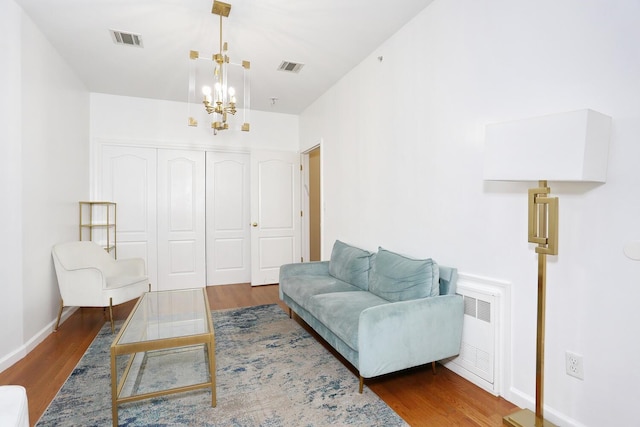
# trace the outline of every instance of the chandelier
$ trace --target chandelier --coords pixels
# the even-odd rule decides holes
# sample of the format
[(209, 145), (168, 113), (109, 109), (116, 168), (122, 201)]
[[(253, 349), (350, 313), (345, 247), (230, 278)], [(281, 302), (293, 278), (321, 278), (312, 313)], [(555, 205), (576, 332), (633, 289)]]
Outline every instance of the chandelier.
[[(231, 5), (220, 1), (214, 0), (212, 14), (220, 16), (219, 39), (219, 51), (211, 56), (201, 56), (198, 51), (189, 51), (191, 60), (189, 86), (189, 126), (198, 126), (198, 115), (206, 121), (210, 120), (214, 133), (221, 130), (233, 129), (245, 131), (249, 131), (250, 127), (248, 117), (250, 106), (250, 94), (249, 77), (250, 61), (244, 61), (238, 64), (229, 61), (227, 42), (223, 42), (222, 29), (222, 18), (229, 16)], [(195, 106), (201, 104), (199, 108)]]

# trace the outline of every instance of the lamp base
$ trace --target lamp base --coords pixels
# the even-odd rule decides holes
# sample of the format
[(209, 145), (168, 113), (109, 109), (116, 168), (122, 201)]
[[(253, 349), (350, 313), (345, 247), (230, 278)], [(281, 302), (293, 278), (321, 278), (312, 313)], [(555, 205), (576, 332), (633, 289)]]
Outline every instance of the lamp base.
[(557, 427), (556, 425), (546, 420), (542, 419), (537, 419), (534, 412), (527, 409), (524, 409), (509, 415), (508, 415), (503, 418), (503, 425), (513, 427)]

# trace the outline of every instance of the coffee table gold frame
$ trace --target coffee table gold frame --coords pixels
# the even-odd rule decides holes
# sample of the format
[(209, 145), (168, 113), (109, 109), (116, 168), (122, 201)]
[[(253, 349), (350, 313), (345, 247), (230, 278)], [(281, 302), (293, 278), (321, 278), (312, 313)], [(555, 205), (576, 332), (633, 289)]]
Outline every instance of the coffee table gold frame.
[[(216, 393), (215, 336), (206, 289), (188, 289), (196, 296), (200, 291), (204, 302), (203, 306), (206, 323), (206, 330), (201, 333), (179, 335), (156, 339), (141, 339), (135, 342), (121, 343), (121, 339), (136, 316), (142, 316), (146, 321), (150, 320), (142, 313), (138, 313), (138, 309), (144, 306), (146, 299), (155, 294), (185, 292), (184, 290), (153, 292), (146, 292), (141, 296), (111, 345), (111, 374), (112, 396), (112, 410), (113, 426), (118, 427), (118, 405), (122, 403), (131, 402), (174, 393), (184, 392), (211, 387), (212, 401), (211, 406), (216, 407)], [(195, 345), (203, 345), (207, 347), (209, 376), (209, 381), (201, 383), (141, 394), (128, 396), (120, 396), (131, 369), (136, 353), (143, 353), (158, 350), (193, 346)], [(130, 355), (122, 377), (118, 383), (117, 355)]]

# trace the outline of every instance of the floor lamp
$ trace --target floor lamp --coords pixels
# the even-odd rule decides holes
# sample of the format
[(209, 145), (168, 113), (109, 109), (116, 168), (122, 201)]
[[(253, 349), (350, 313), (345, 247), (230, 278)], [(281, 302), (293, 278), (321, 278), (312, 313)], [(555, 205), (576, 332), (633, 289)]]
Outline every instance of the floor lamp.
[(537, 245), (534, 249), (538, 256), (536, 360), (535, 413), (527, 409), (506, 416), (503, 420), (504, 425), (518, 427), (548, 427), (555, 425), (544, 419), (544, 362), (546, 287), (546, 255), (558, 255), (558, 230), (559, 208), (557, 197), (551, 197), (547, 181), (592, 182), (605, 182), (606, 174), (611, 118), (595, 111), (586, 109), (496, 124), (487, 125), (485, 135), (485, 150), (484, 179), (488, 181), (538, 181), (538, 186), (528, 191), (528, 241)]

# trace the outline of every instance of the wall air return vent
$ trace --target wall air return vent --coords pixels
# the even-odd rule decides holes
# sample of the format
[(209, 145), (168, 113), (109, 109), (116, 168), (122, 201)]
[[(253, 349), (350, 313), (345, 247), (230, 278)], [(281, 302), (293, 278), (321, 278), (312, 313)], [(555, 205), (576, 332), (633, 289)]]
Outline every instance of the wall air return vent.
[(287, 61), (282, 61), (282, 62), (278, 68), (279, 71), (297, 73), (301, 70), (304, 65), (305, 64), (291, 62)]
[(463, 297), (464, 309), (462, 340), (460, 354), (456, 357), (443, 361), (446, 367), (466, 379), (495, 395), (500, 395), (503, 386), (501, 374), (503, 370), (502, 348), (510, 348), (506, 339), (507, 333), (504, 328), (505, 308), (507, 304), (508, 284), (495, 279), (485, 278), (460, 273), (457, 285), (457, 293)]
[(139, 47), (143, 47), (142, 36), (139, 34), (130, 33), (116, 30), (109, 30), (111, 34), (113, 42), (117, 44)]

